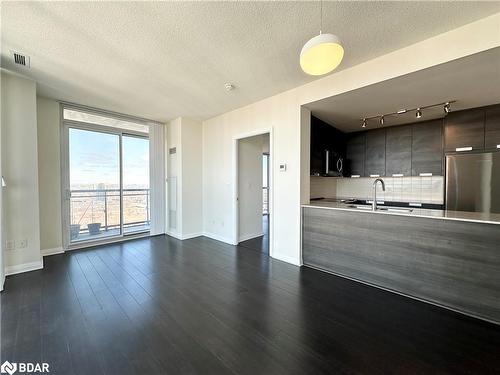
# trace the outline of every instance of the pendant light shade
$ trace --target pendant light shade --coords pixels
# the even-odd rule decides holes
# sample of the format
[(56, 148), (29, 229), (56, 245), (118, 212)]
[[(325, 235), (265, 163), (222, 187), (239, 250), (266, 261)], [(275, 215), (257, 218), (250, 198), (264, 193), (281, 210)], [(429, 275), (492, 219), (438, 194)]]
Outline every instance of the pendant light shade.
[(344, 50), (338, 36), (331, 34), (319, 34), (308, 41), (303, 47), (300, 54), (300, 64), (303, 71), (307, 74), (316, 76), (323, 75), (332, 71), (339, 65), (343, 58), (344, 54)]

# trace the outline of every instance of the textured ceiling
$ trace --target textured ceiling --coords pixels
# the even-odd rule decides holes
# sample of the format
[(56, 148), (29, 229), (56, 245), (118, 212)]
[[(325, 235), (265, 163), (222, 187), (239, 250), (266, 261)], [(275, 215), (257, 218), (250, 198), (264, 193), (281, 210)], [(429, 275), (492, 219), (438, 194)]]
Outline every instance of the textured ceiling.
[[(2, 67), (32, 77), (37, 81), (41, 95), (162, 121), (179, 116), (187, 116), (204, 119), (250, 103), (313, 80), (300, 71), (298, 55), (303, 44), (319, 31), (319, 2), (2, 2), (1, 7), (2, 49)], [(335, 33), (343, 40), (346, 52), (345, 58), (339, 69), (343, 69), (500, 11), (499, 2), (324, 2), (323, 31)], [(31, 69), (13, 66), (10, 49), (31, 56)], [(227, 93), (223, 87), (226, 82), (232, 82), (237, 88)]]
[[(445, 102), (452, 100), (457, 100), (452, 105), (452, 110), (458, 110), (500, 103), (500, 48), (496, 48), (416, 72), (311, 103), (307, 105), (314, 115), (341, 130), (345, 132), (361, 131), (362, 118), (394, 112), (403, 109), (408, 109)], [(414, 111), (385, 118), (384, 126), (391, 126), (443, 117), (444, 113), (442, 106), (423, 110), (423, 116), (417, 121)], [(368, 121), (366, 130), (381, 127), (377, 119)]]

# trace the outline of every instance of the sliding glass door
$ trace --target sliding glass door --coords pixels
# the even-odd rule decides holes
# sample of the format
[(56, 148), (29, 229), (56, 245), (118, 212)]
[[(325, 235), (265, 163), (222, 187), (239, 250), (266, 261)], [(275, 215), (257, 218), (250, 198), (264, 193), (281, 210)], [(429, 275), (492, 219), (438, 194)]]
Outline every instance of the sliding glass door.
[[(63, 197), (63, 229), (66, 247), (78, 246), (90, 242), (104, 242), (128, 235), (148, 232), (150, 228), (150, 190), (149, 155), (149, 138), (142, 125), (135, 128), (133, 123), (120, 124), (121, 120), (116, 121), (103, 117), (105, 124), (99, 124), (99, 116), (85, 117), (80, 113), (74, 117), (75, 110), (66, 115), (74, 118), (65, 118), (63, 113), (63, 150), (62, 155), (64, 196)], [(90, 119), (93, 123), (84, 121)]]
[(123, 180), (123, 219), (124, 223), (123, 228), (125, 234), (132, 233), (139, 231), (148, 231), (150, 228), (150, 187), (149, 164), (149, 139), (137, 136), (123, 135), (122, 140)]
[(80, 129), (69, 128), (69, 178), (70, 182), (69, 191), (70, 239), (71, 243), (122, 235), (121, 195), (120, 135)]

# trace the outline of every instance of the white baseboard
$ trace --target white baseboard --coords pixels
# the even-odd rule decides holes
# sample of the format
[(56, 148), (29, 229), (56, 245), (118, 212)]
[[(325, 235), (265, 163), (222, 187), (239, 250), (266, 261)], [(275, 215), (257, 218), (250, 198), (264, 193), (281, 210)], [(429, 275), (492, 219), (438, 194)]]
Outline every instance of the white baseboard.
[(257, 233), (249, 234), (240, 236), (239, 238), (239, 242), (247, 241), (248, 240), (259, 237), (263, 236), (264, 234), (263, 232), (259, 232)]
[(27, 263), (11, 266), (7, 266), (5, 269), (5, 276), (12, 275), (27, 272), (36, 270), (43, 269), (43, 258), (42, 260), (33, 262)]
[(212, 233), (206, 232), (205, 233), (204, 231), (203, 236), (219, 241), (229, 244), (234, 245), (236, 245), (232, 239), (228, 239), (222, 236), (217, 235)]
[(183, 241), (184, 240), (198, 237), (203, 236), (203, 233), (199, 232), (200, 233), (195, 233), (189, 234), (182, 236)]
[(179, 240), (185, 240), (202, 236), (204, 234), (202, 233), (195, 233), (184, 235), (180, 235), (180, 234), (169, 231), (167, 231), (166, 234)]
[(173, 237), (179, 240), (182, 240), (181, 236), (178, 234), (170, 231), (166, 231), (165, 234), (171, 237)]
[(43, 256), (47, 256), (64, 253), (65, 252), (63, 248), (62, 247), (58, 247), (56, 248), (42, 249), (41, 251), (41, 255)]
[(295, 257), (291, 257), (287, 255), (279, 254), (274, 254), (273, 253), (272, 258), (286, 262), (293, 265), (301, 267), (302, 263), (300, 259)]

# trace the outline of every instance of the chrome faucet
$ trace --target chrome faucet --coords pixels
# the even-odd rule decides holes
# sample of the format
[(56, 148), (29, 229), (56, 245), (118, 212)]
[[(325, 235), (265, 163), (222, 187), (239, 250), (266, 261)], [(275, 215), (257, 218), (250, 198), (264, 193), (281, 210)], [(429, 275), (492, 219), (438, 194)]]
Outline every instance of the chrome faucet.
[(377, 178), (373, 183), (373, 198), (372, 207), (372, 211), (376, 211), (377, 209), (377, 198), (376, 193), (377, 187), (377, 183), (380, 182), (382, 186), (382, 189), (385, 193), (385, 183), (382, 178)]

